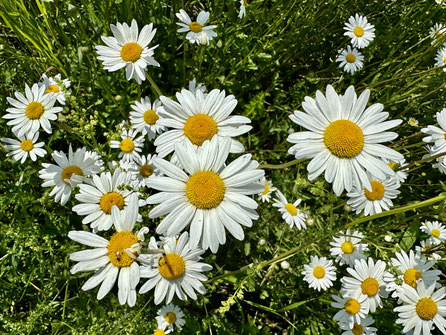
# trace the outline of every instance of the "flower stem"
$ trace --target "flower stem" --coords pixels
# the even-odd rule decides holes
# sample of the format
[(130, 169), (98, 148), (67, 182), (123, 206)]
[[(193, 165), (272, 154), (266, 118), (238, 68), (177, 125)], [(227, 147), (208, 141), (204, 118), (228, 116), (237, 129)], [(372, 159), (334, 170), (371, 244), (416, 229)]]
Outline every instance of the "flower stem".
[(304, 159), (297, 159), (281, 164), (263, 164), (258, 167), (260, 169), (284, 169), (297, 164), (306, 160), (308, 159), (306, 158), (302, 158)]
[(152, 78), (148, 73), (147, 71), (146, 73), (146, 77), (150, 83), (153, 89), (157, 92), (158, 96), (159, 97), (163, 95), (159, 88), (156, 84)]

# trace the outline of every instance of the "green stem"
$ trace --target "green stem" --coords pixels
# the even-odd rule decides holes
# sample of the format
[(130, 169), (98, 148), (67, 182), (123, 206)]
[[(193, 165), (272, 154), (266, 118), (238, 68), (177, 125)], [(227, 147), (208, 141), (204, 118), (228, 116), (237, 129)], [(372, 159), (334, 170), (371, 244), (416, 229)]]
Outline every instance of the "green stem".
[(399, 167), (397, 170), (398, 171), (408, 169), (416, 165), (418, 165), (425, 162), (429, 162), (430, 161), (446, 155), (446, 152), (442, 152), (442, 153), (437, 154), (411, 163), (407, 165)]
[(159, 97), (163, 95), (161, 91), (152, 78), (149, 74), (150, 73), (146, 72), (146, 77), (150, 83), (153, 89), (157, 92), (158, 96)]
[(296, 159), (292, 161), (286, 163), (275, 165), (277, 164), (263, 164), (258, 167), (260, 169), (284, 169), (297, 164), (306, 160), (308, 159), (306, 158), (302, 158), (304, 159)]

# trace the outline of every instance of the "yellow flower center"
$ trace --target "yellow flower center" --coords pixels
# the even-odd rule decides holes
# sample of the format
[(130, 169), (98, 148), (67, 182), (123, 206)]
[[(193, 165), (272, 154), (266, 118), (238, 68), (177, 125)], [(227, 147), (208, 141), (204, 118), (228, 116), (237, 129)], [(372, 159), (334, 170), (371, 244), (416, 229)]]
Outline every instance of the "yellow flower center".
[(263, 187), (264, 185), (264, 192), (263, 190), (262, 195), (267, 195), (269, 193), (270, 189), (268, 185), (264, 184)]
[(298, 210), (297, 209), (293, 204), (289, 203), (288, 202), (285, 206), (285, 208), (288, 212), (289, 214), (293, 216), (297, 215)]
[(443, 59), (443, 63), (446, 63), (446, 55)]
[(386, 164), (392, 169), (394, 168), (395, 164), (396, 163), (390, 162)]
[(321, 266), (316, 266), (313, 271), (313, 273), (314, 277), (319, 279), (324, 277), (325, 275), (325, 269)]
[(33, 142), (30, 140), (25, 140), (21, 142), (20, 147), (23, 151), (27, 151), (27, 152), (32, 150), (34, 146), (33, 147)]
[(418, 301), (418, 302), (416, 306), (416, 312), (421, 319), (425, 320), (429, 320), (433, 319), (436, 315), (438, 311), (438, 309), (437, 305), (433, 299), (429, 298), (423, 298)]
[(131, 247), (134, 244), (138, 242), (138, 237), (134, 234), (130, 232), (125, 231), (121, 231), (114, 234), (110, 239), (109, 243), (107, 247), (108, 251), (108, 256), (111, 263), (117, 267), (127, 267), (131, 265), (135, 260), (127, 254), (124, 250)]
[(329, 124), (324, 133), (324, 142), (326, 146), (332, 154), (340, 158), (351, 158), (357, 155), (361, 152), (364, 145), (364, 136), (360, 127), (356, 124), (348, 120), (337, 120)]
[(350, 63), (354, 63), (356, 60), (356, 56), (354, 54), (350, 53), (346, 55), (346, 61)]
[(45, 93), (58, 93), (60, 91), (58, 86), (53, 84), (54, 85), (49, 85), (46, 90)]
[(351, 315), (353, 315), (359, 312), (360, 308), (360, 306), (359, 302), (355, 299), (350, 299), (345, 303), (344, 307), (347, 313)]
[(368, 191), (370, 190), (364, 189), (364, 191), (365, 195), (368, 200), (372, 201), (376, 200), (380, 200), (383, 196), (385, 191), (384, 186), (381, 182), (377, 181), (372, 181), (371, 184), (372, 188), (372, 192)]
[(189, 25), (190, 30), (195, 33), (198, 33), (202, 31), (202, 25), (197, 22), (193, 21), (195, 22), (191, 22)]
[(38, 102), (32, 102), (28, 104), (25, 110), (25, 113), (28, 118), (32, 120), (40, 118), (44, 112), (44, 108), (42, 104)]
[(209, 140), (216, 134), (218, 130), (216, 122), (209, 116), (204, 114), (197, 114), (188, 118), (185, 124), (184, 129), (184, 133), (187, 138), (194, 144), (198, 145), (202, 145), (204, 141)]
[(199, 208), (204, 209), (216, 208), (224, 198), (225, 191), (225, 187), (223, 182), (219, 175), (211, 171), (205, 171), (203, 172), (197, 172), (190, 177), (186, 184), (186, 195), (190, 203)]
[(345, 254), (350, 254), (354, 252), (355, 248), (352, 242), (346, 241), (342, 243), (341, 248), (342, 252)]
[(378, 281), (374, 278), (368, 278), (362, 282), (361, 287), (362, 293), (368, 295), (369, 297), (373, 296), (377, 294), (379, 290), (379, 285)]
[(161, 276), (168, 280), (175, 280), (181, 277), (185, 272), (185, 263), (182, 257), (178, 255), (174, 254), (167, 254), (160, 259), (158, 265), (158, 269)]
[(415, 125), (416, 121), (417, 120), (411, 119), (409, 121), (410, 126), (411, 125)]
[(165, 335), (165, 332), (161, 329), (156, 329), (153, 335)]
[(362, 37), (364, 34), (364, 29), (362, 27), (358, 26), (354, 28), (353, 32), (356, 37)]
[(177, 318), (176, 319), (176, 314), (172, 312), (168, 312), (165, 316), (165, 320), (170, 324), (171, 324), (175, 323)]
[(134, 141), (128, 138), (123, 140), (122, 140), (120, 144), (120, 148), (123, 152), (128, 153), (132, 152), (134, 148)]
[(83, 173), (82, 169), (77, 166), (71, 165), (73, 166), (67, 166), (62, 172), (61, 177), (65, 184), (70, 185), (69, 183), (64, 180), (66, 179), (70, 179), (73, 174), (81, 176), (83, 175)]
[(440, 231), (436, 229), (432, 229), (431, 231), (431, 235), (434, 237), (438, 238), (440, 235)]
[(423, 277), (419, 270), (412, 268), (410, 269), (408, 269), (404, 274), (404, 282), (414, 288), (418, 287), (417, 286), (417, 280)]
[(124, 200), (123, 196), (116, 192), (110, 192), (103, 195), (100, 200), (100, 207), (103, 211), (104, 212), (108, 214), (111, 214), (111, 209), (113, 205), (115, 205), (121, 210), (123, 209), (124, 205)]
[(362, 325), (355, 323), (352, 329), (353, 330), (351, 330), (354, 335), (359, 335), (363, 334), (363, 329)]
[(144, 120), (147, 124), (152, 125), (154, 125), (159, 118), (155, 110), (150, 110), (152, 109), (145, 111), (144, 116)]
[(122, 59), (126, 62), (133, 62), (133, 63), (139, 60), (142, 52), (142, 50), (141, 46), (137, 43), (126, 43), (122, 48), (120, 54)]
[(148, 177), (152, 175), (154, 171), (152, 165), (146, 164), (144, 165), (142, 165), (139, 170), (140, 175), (144, 177)]

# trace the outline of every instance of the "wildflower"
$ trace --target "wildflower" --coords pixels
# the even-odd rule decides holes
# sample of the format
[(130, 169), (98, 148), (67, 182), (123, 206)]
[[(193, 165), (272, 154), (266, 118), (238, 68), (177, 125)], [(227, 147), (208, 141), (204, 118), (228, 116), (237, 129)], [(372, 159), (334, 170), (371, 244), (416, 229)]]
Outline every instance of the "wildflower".
[(200, 11), (197, 17), (196, 21), (192, 21), (189, 15), (182, 9), (180, 9), (180, 12), (175, 14), (181, 22), (176, 23), (181, 27), (176, 31), (180, 33), (187, 32), (186, 39), (190, 41), (193, 45), (195, 43), (200, 44), (200, 38), (203, 33), (206, 35), (207, 43), (211, 40), (218, 35), (212, 30), (217, 27), (216, 25), (204, 26), (209, 19), (210, 13), (205, 11)]
[(343, 67), (345, 72), (353, 74), (355, 71), (363, 67), (363, 62), (364, 56), (355, 48), (352, 49), (350, 46), (346, 46), (348, 47), (345, 49), (340, 50), (339, 55), (335, 61), (340, 62), (340, 63), (339, 67)]
[(29, 156), (32, 161), (36, 161), (37, 156), (42, 157), (46, 155), (47, 151), (41, 147), (43, 147), (45, 142), (40, 142), (36, 143), (39, 136), (39, 132), (33, 133), (29, 132), (25, 135), (19, 136), (18, 140), (9, 138), (0, 138), (5, 143), (5, 149), (12, 150), (6, 154), (7, 157), (12, 156), (14, 161), (21, 161), (22, 165)]
[(310, 256), (310, 264), (304, 264), (304, 271), (302, 271), (302, 275), (304, 275), (304, 280), (309, 283), (309, 287), (315, 289), (319, 291), (322, 289), (324, 291), (331, 287), (336, 279), (336, 268), (332, 265), (332, 261), (328, 260), (324, 257)]
[(278, 198), (275, 199), (273, 206), (277, 207), (282, 214), (282, 219), (284, 219), (291, 229), (295, 225), (299, 230), (303, 229), (301, 228), (306, 229), (305, 221), (306, 215), (300, 211), (297, 207), (300, 203), (302, 199), (298, 199), (293, 203), (289, 203), (282, 193), (280, 191), (276, 191)]
[(367, 22), (367, 18), (358, 14), (355, 14), (355, 17), (351, 16), (346, 24), (345, 22), (344, 30), (346, 30), (345, 35), (351, 38), (351, 42), (353, 47), (357, 47), (361, 49), (367, 46), (374, 39), (375, 35), (375, 30), (374, 26)]

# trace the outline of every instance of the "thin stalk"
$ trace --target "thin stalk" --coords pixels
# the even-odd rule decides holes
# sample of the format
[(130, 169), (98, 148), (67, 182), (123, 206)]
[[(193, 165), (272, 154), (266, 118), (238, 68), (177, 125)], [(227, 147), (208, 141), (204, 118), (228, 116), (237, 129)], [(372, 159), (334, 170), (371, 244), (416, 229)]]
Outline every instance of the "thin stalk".
[(161, 91), (152, 78), (149, 74), (150, 73), (146, 72), (146, 77), (150, 83), (153, 89), (157, 92), (158, 96), (159, 97), (163, 95)]

